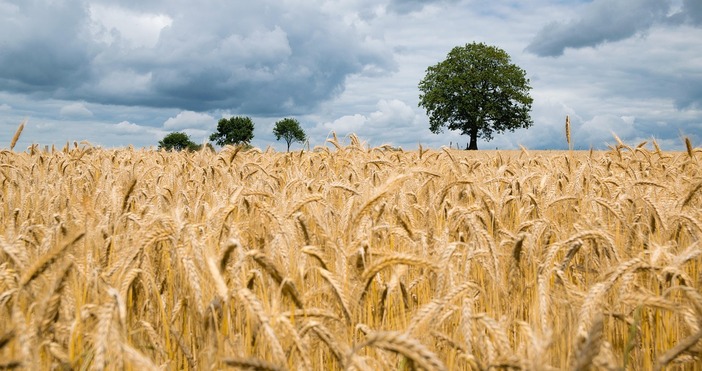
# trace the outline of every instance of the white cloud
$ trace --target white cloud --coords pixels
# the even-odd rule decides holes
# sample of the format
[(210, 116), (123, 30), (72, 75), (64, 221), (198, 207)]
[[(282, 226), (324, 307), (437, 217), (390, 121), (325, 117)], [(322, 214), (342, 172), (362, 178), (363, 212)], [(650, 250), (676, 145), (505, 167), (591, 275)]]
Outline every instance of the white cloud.
[(110, 44), (121, 38), (135, 46), (140, 47), (153, 47), (157, 43), (162, 29), (169, 26), (173, 23), (173, 19), (166, 15), (160, 14), (141, 13), (113, 5), (108, 5), (93, 3), (89, 5), (89, 11), (91, 22), (91, 30), (95, 39)]
[(84, 103), (79, 102), (75, 102), (64, 106), (60, 110), (60, 114), (62, 117), (77, 118), (85, 118), (92, 117), (93, 113), (86, 107)]
[(190, 111), (182, 111), (175, 116), (167, 119), (163, 124), (163, 128), (167, 130), (196, 129), (209, 129), (214, 128), (216, 121), (213, 117), (208, 114), (201, 113)]
[(417, 116), (414, 110), (405, 103), (399, 100), (395, 99), (388, 101), (383, 99), (378, 102), (378, 110), (370, 114), (370, 120), (372, 124), (375, 124), (387, 126), (398, 126), (412, 124), (416, 120)]
[(377, 110), (367, 115), (356, 114), (343, 116), (331, 122), (324, 123), (323, 127), (331, 131), (335, 131), (339, 135), (347, 135), (352, 133), (372, 139), (376, 135), (387, 132), (394, 131), (394, 129), (409, 126), (414, 126), (418, 121), (418, 114), (410, 107), (405, 103), (397, 99), (389, 100), (381, 99), (377, 104)]
[(0, 104), (0, 111), (9, 111), (13, 108), (9, 105), (4, 103), (2, 104)]
[(112, 132), (118, 135), (128, 135), (141, 134), (149, 130), (149, 128), (144, 127), (137, 124), (126, 121), (123, 121), (111, 126)]
[[(354, 134), (371, 146), (375, 146), (389, 143), (407, 148), (416, 147), (420, 143), (439, 146), (443, 144), (444, 139), (431, 133), (428, 128), (428, 124), (422, 117), (421, 113), (400, 99), (380, 99), (374, 104), (374, 109), (365, 114), (346, 115), (317, 125), (309, 130), (308, 136), (312, 145), (324, 144), (314, 141), (315, 137), (324, 139), (332, 131), (341, 137)], [(444, 144), (449, 145), (447, 139)]]
[(368, 121), (368, 117), (360, 114), (355, 114), (353, 115), (349, 115), (343, 116), (333, 121), (334, 122), (325, 123), (324, 127), (330, 130), (342, 135), (346, 135), (352, 133), (356, 133), (362, 130), (362, 129)]
[(615, 134), (625, 142), (634, 139), (636, 133), (634, 127), (635, 118), (629, 116), (599, 115), (583, 123), (579, 126), (573, 128), (573, 137), (579, 147), (601, 146), (604, 143), (616, 143)]

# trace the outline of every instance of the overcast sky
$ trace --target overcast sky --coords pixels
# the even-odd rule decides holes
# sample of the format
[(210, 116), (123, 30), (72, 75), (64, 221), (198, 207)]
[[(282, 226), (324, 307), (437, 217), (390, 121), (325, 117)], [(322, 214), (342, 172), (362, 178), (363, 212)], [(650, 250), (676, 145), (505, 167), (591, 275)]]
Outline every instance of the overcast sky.
[(547, 149), (567, 148), (564, 136), (565, 115), (571, 116), (572, 136), (576, 148), (605, 148), (614, 141), (611, 131), (631, 145), (654, 138), (666, 149), (682, 148), (681, 136), (689, 136), (698, 147), (702, 140), (702, 0), (488, 0), (258, 0), (254, 1), (190, 0), (136, 0), (114, 1), (49, 0), (0, 0), (0, 148), (7, 148), (19, 122), (29, 119), (15, 150), (23, 150), (32, 143), (47, 145), (86, 140), (102, 147), (152, 147), (170, 131), (184, 131), (200, 144), (215, 130), (218, 119), (238, 114), (252, 117), (256, 126), (253, 146), (285, 150), (285, 144), (274, 140), (272, 125), (283, 117), (297, 117), (310, 138), (310, 146), (323, 145), (333, 130), (341, 137), (353, 132), (371, 146), (390, 144), (413, 150), (420, 144), (436, 148), (454, 143), (465, 147), (470, 138), (451, 132), (431, 134), (424, 110), (418, 106), (418, 84), (429, 66), (442, 61), (453, 47), (479, 41), (500, 47), (510, 54), (513, 62), (525, 69), (531, 82), (533, 128), (498, 136), (491, 142), (478, 141), (480, 149), (512, 148)]

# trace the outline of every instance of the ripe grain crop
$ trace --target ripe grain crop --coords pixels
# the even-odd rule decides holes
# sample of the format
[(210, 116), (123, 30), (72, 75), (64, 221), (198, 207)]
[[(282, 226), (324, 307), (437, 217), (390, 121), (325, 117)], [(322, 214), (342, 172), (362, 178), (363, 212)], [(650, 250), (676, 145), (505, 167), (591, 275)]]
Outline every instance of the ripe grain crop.
[(606, 151), (516, 151), (400, 150), (387, 146), (369, 148), (352, 135), (347, 145), (332, 137), (330, 146), (292, 153), (226, 147), (219, 152), (170, 152), (129, 148), (109, 150), (76, 143), (61, 150), (33, 147), (24, 152), (0, 150), (0, 369), (402, 369), (486, 370), (491, 369), (702, 369), (702, 185), (701, 152), (687, 141), (684, 153), (619, 143)]

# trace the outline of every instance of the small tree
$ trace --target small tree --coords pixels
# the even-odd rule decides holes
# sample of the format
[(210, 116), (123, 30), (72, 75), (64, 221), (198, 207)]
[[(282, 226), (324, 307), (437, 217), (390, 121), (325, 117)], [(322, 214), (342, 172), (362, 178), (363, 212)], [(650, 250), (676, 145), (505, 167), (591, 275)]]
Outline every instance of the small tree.
[(187, 134), (183, 132), (173, 132), (166, 135), (159, 143), (158, 149), (163, 149), (180, 151), (183, 150), (197, 150), (201, 147), (193, 142)]
[(299, 122), (293, 118), (284, 118), (276, 123), (273, 132), (277, 140), (280, 140), (282, 137), (287, 143), (287, 151), (289, 152), (290, 147), (291, 143), (296, 141), (302, 143), (307, 139), (304, 131), (301, 127)]
[(215, 142), (221, 146), (233, 144), (249, 144), (254, 136), (254, 124), (251, 118), (243, 116), (236, 116), (228, 119), (224, 118), (220, 119), (217, 126), (217, 131), (210, 136), (210, 140)]
[(492, 140), (494, 132), (501, 133), (507, 130), (512, 131), (518, 128), (529, 128), (533, 123), (529, 114), (533, 100), (528, 94), (530, 87), (525, 71), (510, 62), (510, 56), (499, 48), (481, 43), (473, 43), (453, 48), (444, 61), (428, 68), (425, 78), (419, 83), (420, 95), (419, 106), (426, 108), (430, 121), (430, 130), (435, 133), (441, 132), (444, 126), (470, 136), (470, 143), (467, 149), (477, 150), (477, 138), (481, 137), (486, 140)]

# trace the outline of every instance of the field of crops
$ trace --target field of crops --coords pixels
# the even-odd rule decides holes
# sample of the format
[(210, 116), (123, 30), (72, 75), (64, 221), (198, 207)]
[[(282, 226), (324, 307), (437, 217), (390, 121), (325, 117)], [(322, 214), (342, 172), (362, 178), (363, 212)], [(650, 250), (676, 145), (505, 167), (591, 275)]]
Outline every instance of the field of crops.
[(403, 151), (388, 147), (368, 148), (352, 136), (348, 145), (332, 139), (329, 147), (291, 154), (228, 147), (217, 153), (206, 150), (197, 153), (126, 149), (107, 150), (79, 144), (56, 150), (33, 147), (24, 152), (0, 151), (0, 368), (47, 369), (311, 369), (405, 370), (570, 369), (702, 369), (702, 150), (691, 148), (684, 152), (661, 152), (657, 147), (620, 145), (608, 151), (575, 152), (419, 150)]

